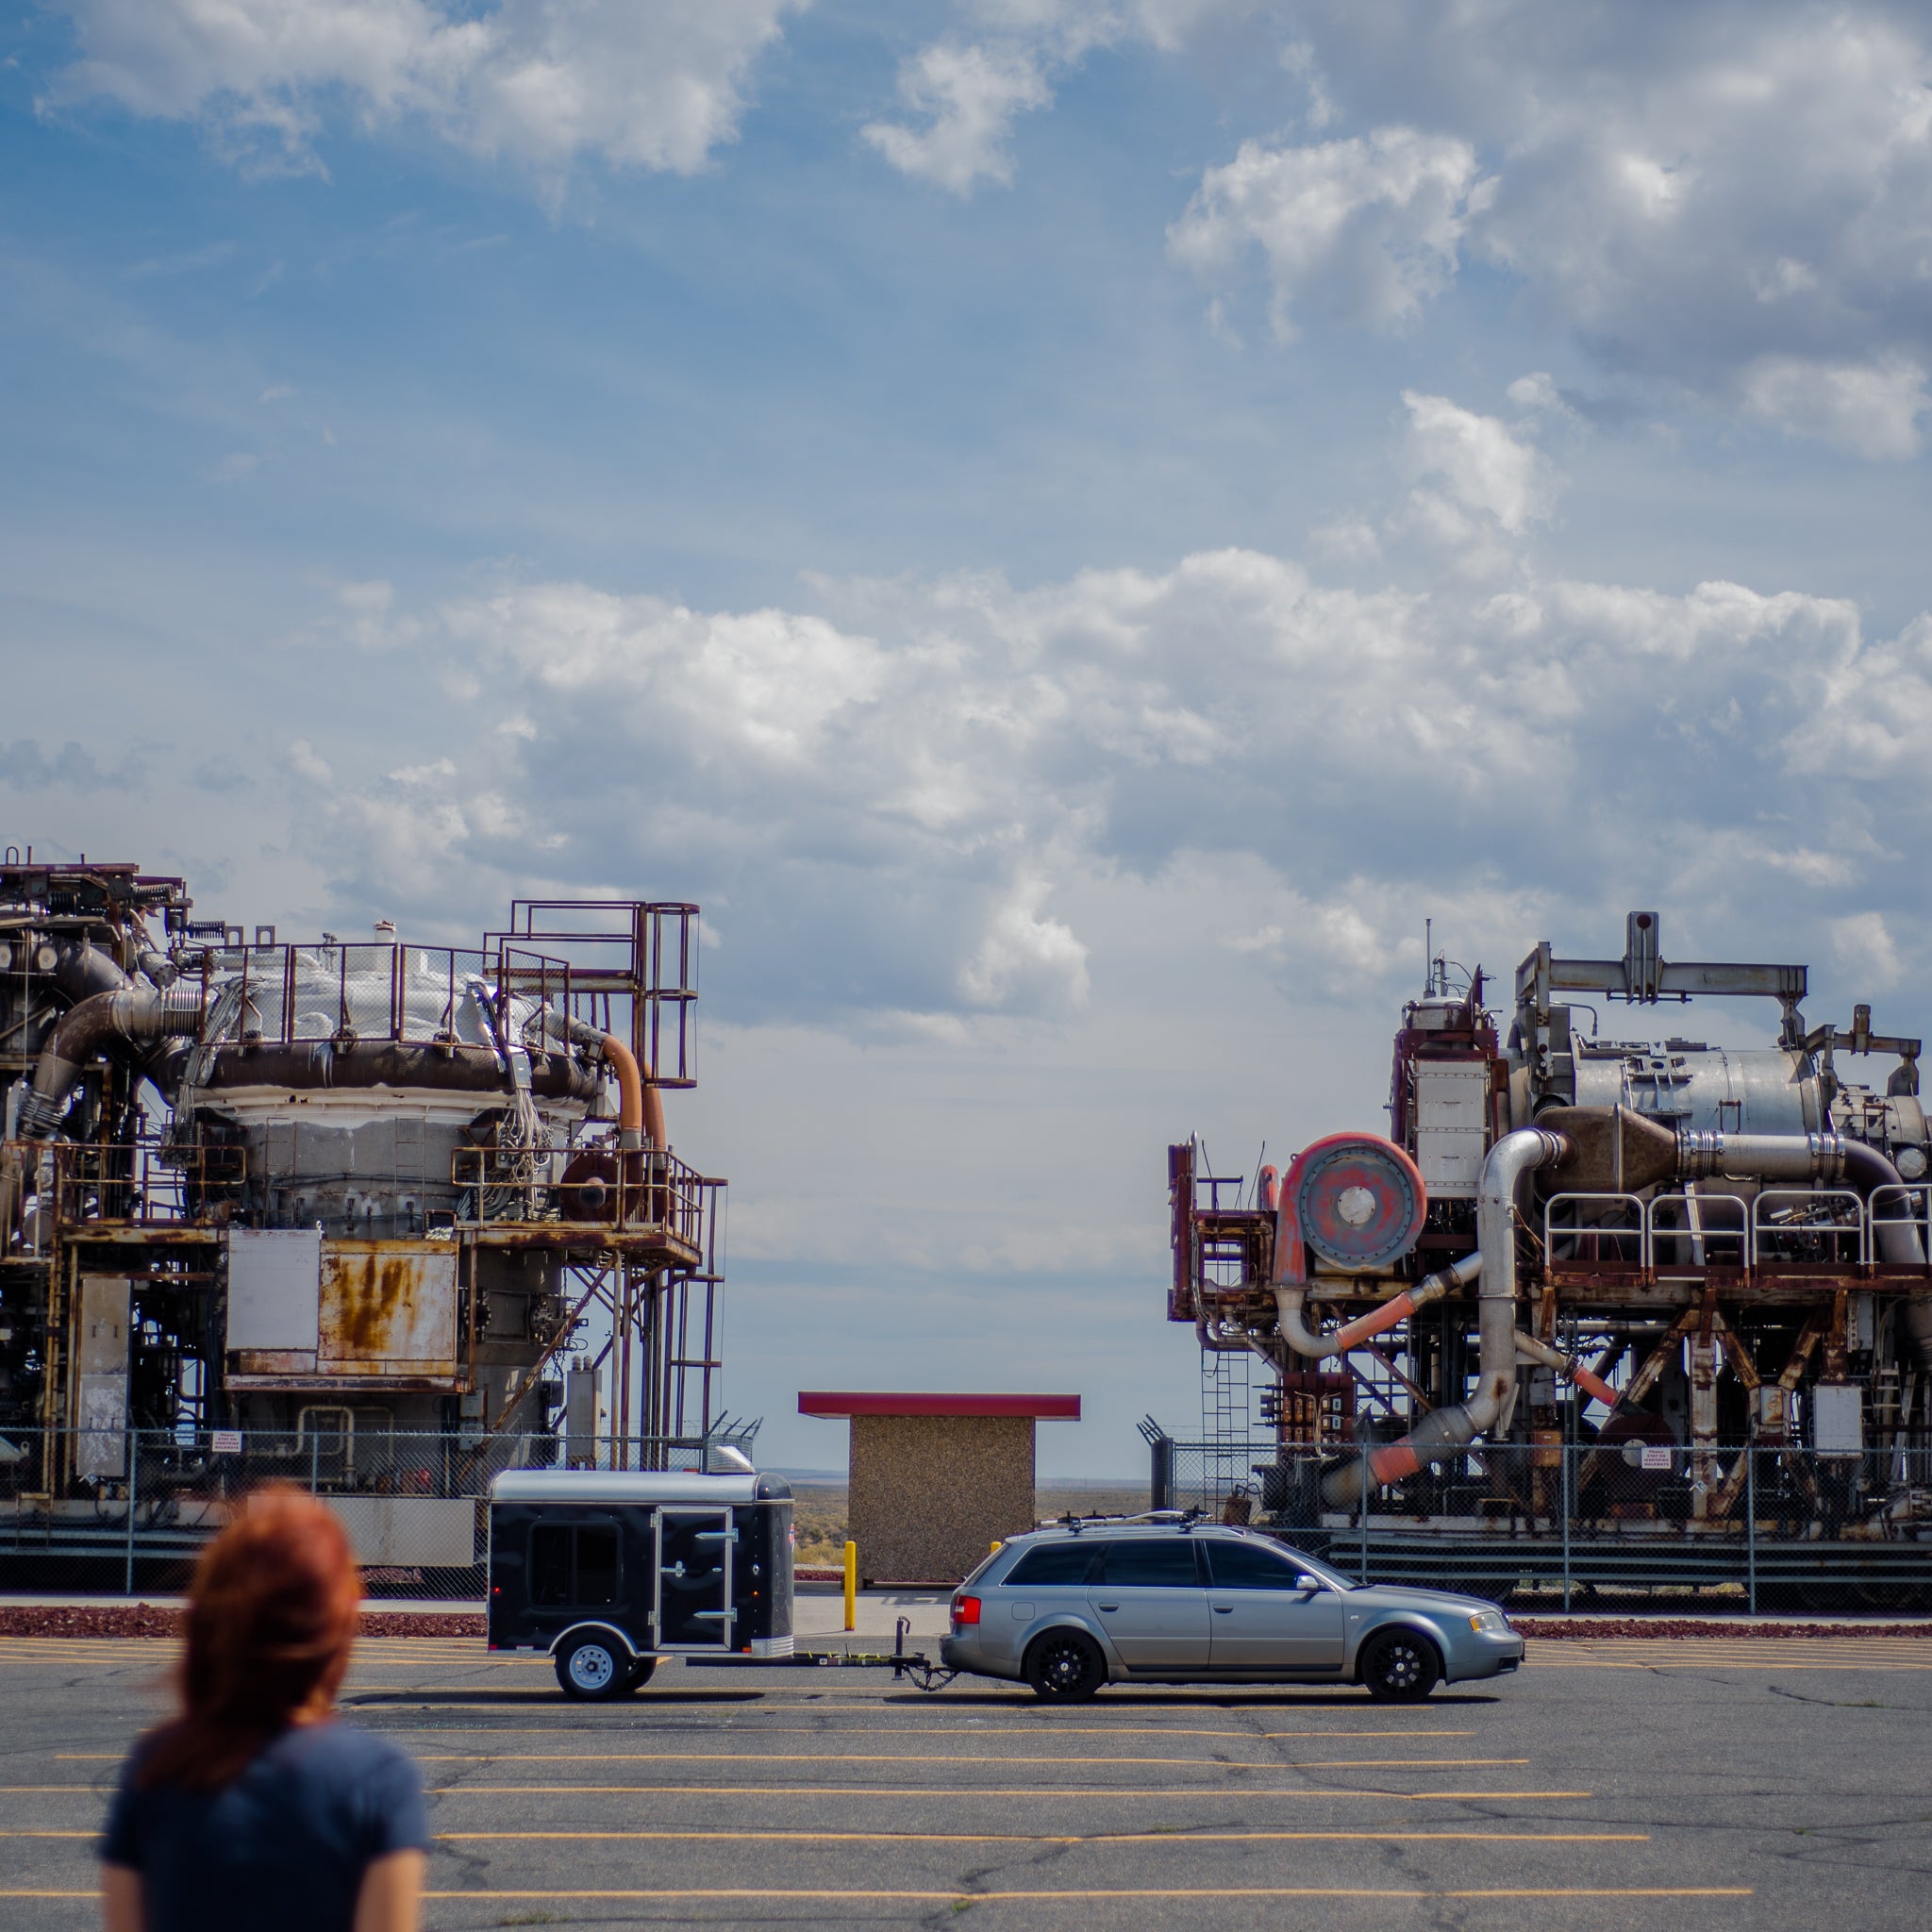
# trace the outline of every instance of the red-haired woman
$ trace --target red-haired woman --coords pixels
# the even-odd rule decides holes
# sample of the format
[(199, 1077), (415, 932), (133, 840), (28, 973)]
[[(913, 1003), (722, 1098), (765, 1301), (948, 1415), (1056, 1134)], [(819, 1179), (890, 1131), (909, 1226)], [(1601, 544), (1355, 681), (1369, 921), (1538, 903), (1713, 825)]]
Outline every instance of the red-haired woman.
[(428, 1831), (416, 1765), (393, 1745), (332, 1720), (357, 1627), (360, 1580), (341, 1520), (315, 1499), (279, 1488), (262, 1492), (204, 1552), (190, 1591), (180, 1716), (141, 1740), (127, 1760), (101, 1845), (107, 1932), (185, 1932), (185, 1928), (273, 1926), (275, 1932), (415, 1932)]

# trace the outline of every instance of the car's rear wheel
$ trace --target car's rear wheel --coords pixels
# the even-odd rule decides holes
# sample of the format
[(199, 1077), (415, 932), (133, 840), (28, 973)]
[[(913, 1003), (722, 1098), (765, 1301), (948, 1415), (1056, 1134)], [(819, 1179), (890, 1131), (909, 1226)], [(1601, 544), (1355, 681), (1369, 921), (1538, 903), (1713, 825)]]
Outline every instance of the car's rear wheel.
[(1106, 1681), (1107, 1670), (1104, 1655), (1092, 1639), (1081, 1631), (1069, 1629), (1049, 1631), (1035, 1640), (1026, 1651), (1023, 1667), (1026, 1681), (1040, 1697), (1048, 1701), (1074, 1702), (1091, 1699)]
[(1374, 1700), (1381, 1702), (1418, 1702), (1426, 1698), (1441, 1677), (1441, 1661), (1433, 1644), (1426, 1639), (1407, 1629), (1389, 1629), (1374, 1635), (1364, 1646), (1358, 1663), (1358, 1677)]
[(581, 1701), (603, 1701), (623, 1693), (632, 1670), (631, 1658), (621, 1655), (613, 1643), (601, 1636), (576, 1638), (556, 1656), (556, 1673), (560, 1687), (568, 1697)]

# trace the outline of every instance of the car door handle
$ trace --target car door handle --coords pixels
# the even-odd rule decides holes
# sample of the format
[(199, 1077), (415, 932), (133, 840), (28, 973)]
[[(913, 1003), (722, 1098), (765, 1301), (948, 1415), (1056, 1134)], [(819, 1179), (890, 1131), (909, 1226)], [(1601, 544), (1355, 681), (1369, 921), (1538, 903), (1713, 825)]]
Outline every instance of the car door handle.
[(1102, 1612), (1110, 1612), (1118, 1609), (1118, 1604), (1110, 1604), (1103, 1603), (1096, 1606)]
[(1231, 1606), (1213, 1606), (1216, 1614), (1232, 1614), (1235, 1607)]

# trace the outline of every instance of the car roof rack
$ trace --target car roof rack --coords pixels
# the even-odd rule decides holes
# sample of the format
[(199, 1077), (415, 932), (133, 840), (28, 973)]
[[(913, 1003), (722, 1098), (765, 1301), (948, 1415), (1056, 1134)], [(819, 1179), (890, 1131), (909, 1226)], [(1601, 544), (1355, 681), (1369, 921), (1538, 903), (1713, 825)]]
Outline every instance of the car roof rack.
[(1091, 1525), (1164, 1524), (1189, 1528), (1206, 1517), (1206, 1510), (1197, 1506), (1184, 1510), (1170, 1509), (1151, 1510), (1128, 1514), (1103, 1512), (1080, 1515), (1071, 1512), (1049, 1521), (1075, 1535)]

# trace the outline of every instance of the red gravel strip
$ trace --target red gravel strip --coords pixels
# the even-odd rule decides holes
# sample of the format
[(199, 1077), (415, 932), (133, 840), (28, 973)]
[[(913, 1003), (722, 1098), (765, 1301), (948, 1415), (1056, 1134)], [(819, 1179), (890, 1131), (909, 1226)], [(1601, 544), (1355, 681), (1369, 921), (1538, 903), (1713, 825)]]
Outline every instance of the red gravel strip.
[(1807, 1624), (1652, 1617), (1604, 1618), (1590, 1620), (1512, 1616), (1511, 1625), (1525, 1636), (1541, 1640), (1646, 1639), (1780, 1639), (1868, 1640), (1875, 1638), (1932, 1638), (1932, 1619), (1879, 1624), (1825, 1623)]
[[(180, 1610), (139, 1603), (107, 1603), (84, 1606), (0, 1606), (0, 1637), (133, 1638), (175, 1639), (180, 1635)], [(375, 1637), (483, 1637), (485, 1623), (482, 1613), (432, 1614), (377, 1611), (362, 1615), (361, 1634)]]
[[(1525, 1616), (1510, 1620), (1520, 1633), (1541, 1641), (1624, 1639), (1808, 1639), (1812, 1640), (1932, 1639), (1932, 1618), (1886, 1624), (1751, 1622), (1712, 1618), (1631, 1617), (1587, 1620)], [(0, 1637), (139, 1638), (173, 1639), (179, 1636), (180, 1613), (176, 1608), (117, 1602), (77, 1606), (65, 1605), (0, 1607)], [(395, 1638), (481, 1638), (485, 1628), (483, 1613), (421, 1613), (401, 1610), (365, 1612), (360, 1623), (364, 1636)]]

